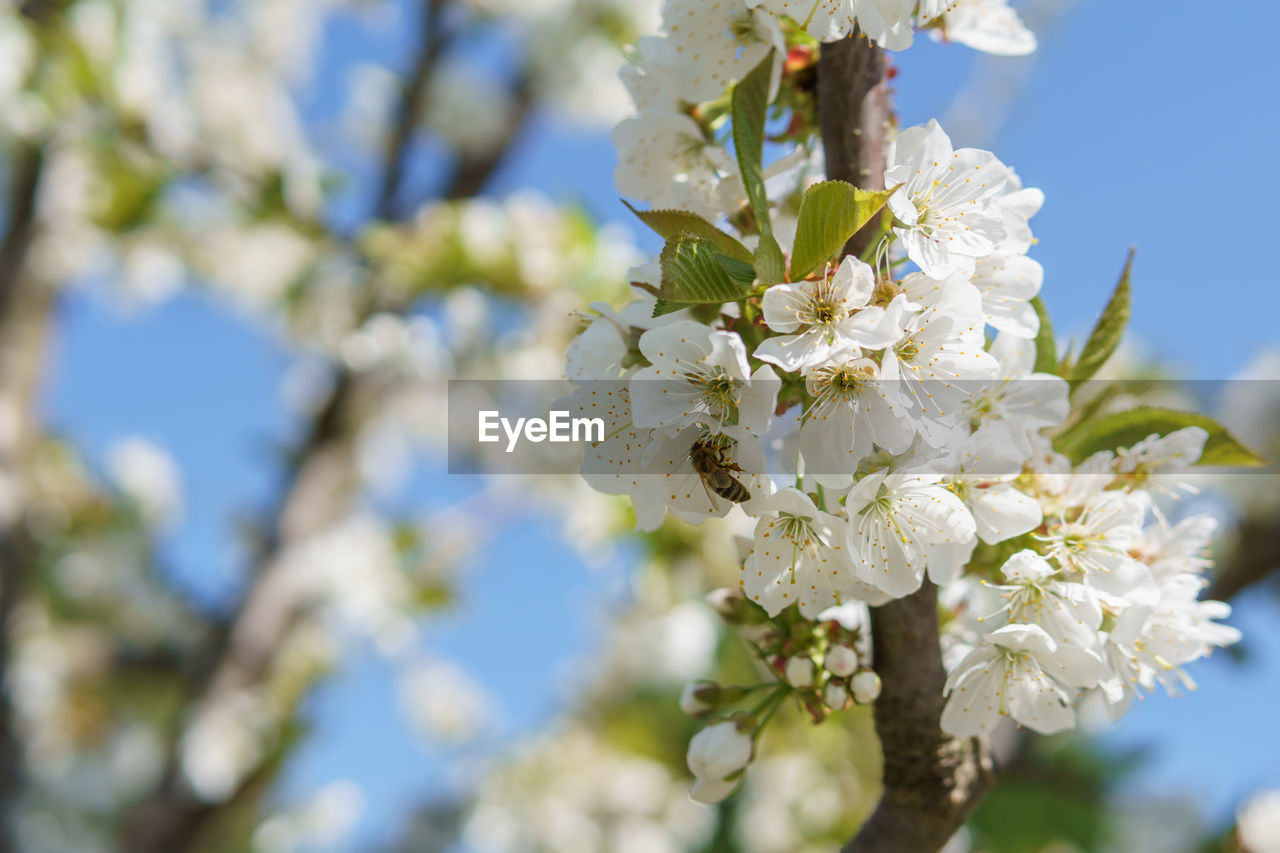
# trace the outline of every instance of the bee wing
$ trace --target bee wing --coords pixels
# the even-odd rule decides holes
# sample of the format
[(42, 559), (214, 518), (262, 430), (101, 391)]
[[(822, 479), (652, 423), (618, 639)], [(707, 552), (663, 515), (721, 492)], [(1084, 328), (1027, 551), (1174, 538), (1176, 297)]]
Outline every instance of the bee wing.
[(708, 483), (708, 476), (699, 475), (699, 479), (708, 497), (712, 507), (715, 512), (719, 513), (722, 510), (715, 494)]

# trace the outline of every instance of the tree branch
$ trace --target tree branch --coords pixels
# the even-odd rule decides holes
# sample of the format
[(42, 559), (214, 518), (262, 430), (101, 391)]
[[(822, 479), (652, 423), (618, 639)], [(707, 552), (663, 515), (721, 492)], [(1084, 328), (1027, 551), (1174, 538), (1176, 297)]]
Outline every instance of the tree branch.
[(1245, 589), (1266, 579), (1272, 571), (1280, 568), (1280, 517), (1248, 518), (1240, 525), (1237, 541), (1230, 560), (1217, 572), (1209, 589), (1203, 598), (1222, 601), (1228, 601)]
[(991, 761), (984, 743), (976, 739), (955, 739), (942, 732), (940, 724), (946, 675), (942, 663), (939, 642), (936, 587), (927, 578), (922, 588), (910, 596), (872, 609), (872, 640), (876, 670), (882, 681), (882, 691), (873, 712), (883, 755), (883, 791), (878, 806), (855, 838), (843, 849), (843, 853), (935, 853), (953, 836), (993, 782)]
[[(857, 33), (852, 38), (822, 45), (819, 59), (817, 99), (828, 179), (845, 181), (863, 189), (884, 190), (884, 165), (886, 160), (891, 111), (887, 73), (887, 61), (882, 50)], [(873, 236), (879, 221), (873, 221), (852, 237), (845, 248), (845, 253), (861, 257)]]
[(442, 27), (442, 16), (448, 0), (426, 0), (422, 21), (421, 48), (399, 104), (394, 125), (388, 144), (387, 166), (378, 190), (375, 212), (376, 218), (387, 221), (396, 217), (396, 195), (402, 186), (411, 150), (410, 142), (420, 120), (422, 107), (440, 57), (448, 42)]
[[(294, 574), (283, 571), (282, 558), (290, 544), (312, 538), (342, 519), (358, 487), (352, 460), (353, 446), (366, 405), (365, 389), (356, 374), (340, 366), (335, 384), (293, 457), (294, 464), (268, 534), (256, 558), (258, 570), (240, 606), (190, 690), (192, 708), (258, 685), (268, 672), (273, 656), (290, 630), (305, 614), (305, 593)], [(170, 748), (166, 770), (160, 784), (125, 820), (121, 833), (121, 847), (131, 853), (180, 853), (193, 848), (212, 819), (239, 793), (233, 793), (225, 803), (203, 803), (185, 780), (176, 739)], [(393, 220), (399, 212), (394, 200), (403, 191), (411, 138), (419, 120), (424, 95), (446, 40), (438, 24), (446, 0), (428, 0), (421, 52), (396, 114), (386, 170), (378, 192), (378, 217)], [(517, 106), (505, 141), (484, 156), (462, 159), (443, 197), (453, 199), (474, 196), (504, 161), (532, 105), (532, 90), (527, 75), (520, 75), (515, 90)], [(371, 299), (361, 309), (366, 312), (406, 309), (405, 305), (385, 306)]]
[[(935, 853), (955, 834), (992, 782), (991, 761), (984, 744), (975, 739), (955, 739), (943, 733), (940, 726), (945, 679), (939, 641), (936, 587), (927, 579), (916, 593), (871, 610), (875, 668), (882, 681), (882, 693), (875, 704), (874, 717), (883, 755), (883, 792), (877, 807), (855, 838), (844, 848), (844, 853)], [(882, 50), (856, 34), (851, 39), (823, 45), (819, 63), (818, 103), (829, 178), (846, 180), (864, 189), (884, 189), (883, 175), (891, 117), (885, 58)], [(871, 223), (848, 242), (845, 253), (862, 254), (874, 237), (878, 223)]]
[[(6, 681), (12, 654), (11, 639), (12, 621), (36, 557), (36, 546), (26, 527), (21, 497), (27, 477), (26, 461), (38, 428), (35, 421), (35, 396), (42, 369), (47, 329), (54, 302), (53, 289), (30, 274), (26, 263), (36, 226), (38, 192), (45, 160), (40, 147), (22, 146), (13, 155), (9, 172), (8, 228), (0, 246), (0, 417), (5, 420), (0, 436), (0, 487), (19, 496), (14, 506), (4, 508), (0, 524), (0, 682)], [(7, 812), (18, 792), (22, 773), (22, 741), (17, 731), (10, 691), (0, 692), (0, 852), (14, 849)]]

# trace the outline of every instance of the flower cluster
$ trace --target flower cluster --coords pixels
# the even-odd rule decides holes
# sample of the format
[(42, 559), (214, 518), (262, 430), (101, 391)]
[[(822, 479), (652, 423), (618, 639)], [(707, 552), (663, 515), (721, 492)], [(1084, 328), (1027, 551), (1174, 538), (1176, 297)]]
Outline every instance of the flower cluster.
[[(1072, 392), (1113, 352), (1127, 307), (1128, 274), (1083, 352), (1060, 361), (1037, 300), (1044, 270), (1027, 254), (1034, 242), (1029, 222), (1044, 200), (991, 152), (954, 146), (937, 121), (895, 132), (878, 192), (817, 178), (824, 166), (812, 93), (818, 40), (833, 41), (859, 31), (889, 50), (907, 47), (914, 27), (998, 53), (1024, 53), (1035, 45), (1004, 3), (897, 0), (762, 0), (711, 4), (667, 0), (662, 35), (642, 38), (624, 77), (638, 110), (616, 128), (619, 189), (653, 206), (639, 216), (667, 240), (660, 260), (631, 271), (636, 300), (618, 311), (602, 304), (567, 354), (576, 412), (606, 420), (605, 439), (588, 446), (581, 472), (594, 489), (631, 498), (640, 529), (655, 530), (668, 514), (695, 523), (739, 509), (754, 521), (754, 534), (741, 563), (740, 596), (718, 599), (718, 608), (749, 642), (774, 681), (746, 688), (699, 681), (685, 690), (683, 709), (710, 722), (688, 749), (695, 798), (712, 803), (733, 791), (756, 752), (756, 738), (778, 705), (791, 696), (818, 721), (853, 702), (873, 702), (880, 691), (865, 611), (935, 584), (945, 612), (942, 652), (950, 674), (943, 728), (957, 737), (989, 733), (1003, 715), (1042, 733), (1070, 728), (1079, 699), (1093, 694), (1116, 716), (1143, 690), (1191, 683), (1180, 666), (1236, 639), (1225, 604), (1199, 601), (1211, 523), (1202, 516), (1169, 523), (1160, 504), (1188, 490), (1183, 473), (1200, 459), (1211, 432), (1195, 420), (1146, 419), (1140, 410), (1109, 433), (1072, 411)], [(766, 134), (792, 148), (766, 167), (762, 146)]]

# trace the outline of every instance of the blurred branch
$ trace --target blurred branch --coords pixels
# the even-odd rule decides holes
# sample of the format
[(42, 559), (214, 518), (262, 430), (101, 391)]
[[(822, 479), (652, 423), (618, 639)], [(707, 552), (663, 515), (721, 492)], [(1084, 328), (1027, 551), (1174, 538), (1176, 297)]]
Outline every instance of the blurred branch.
[(389, 143), (386, 168), (378, 193), (374, 216), (387, 221), (395, 218), (395, 206), (396, 196), (402, 185), (412, 147), (410, 143), (421, 118), (421, 111), (439, 60), (449, 40), (442, 26), (443, 13), (449, 0), (427, 0), (423, 15), (422, 47), (399, 104)]
[(1238, 537), (1232, 558), (1216, 575), (1205, 597), (1212, 600), (1228, 601), (1245, 589), (1263, 580), (1272, 572), (1280, 567), (1280, 517), (1273, 516), (1265, 518), (1248, 518), (1240, 525)]
[[(267, 536), (257, 558), (257, 570), (243, 600), (190, 689), (185, 717), (177, 722), (182, 727), (195, 709), (259, 685), (291, 628), (305, 615), (306, 592), (295, 575), (284, 570), (283, 558), (290, 545), (316, 536), (342, 519), (359, 487), (351, 455), (366, 404), (366, 391), (357, 374), (340, 364), (333, 390), (318, 410), (296, 452)], [(179, 751), (180, 730), (170, 746), (166, 770), (159, 786), (136, 807), (121, 828), (121, 847), (131, 853), (176, 853), (192, 849), (211, 820), (223, 809), (231, 807), (251, 780), (261, 781), (260, 765), (221, 803), (202, 802), (184, 778)], [(427, 88), (446, 41), (438, 22), (448, 0), (429, 0), (420, 53), (398, 109), (377, 204), (379, 218), (396, 219), (396, 198), (403, 192), (412, 139)], [(503, 143), (483, 157), (463, 157), (444, 194), (449, 199), (463, 198), (475, 194), (505, 160), (532, 105), (532, 89), (527, 74), (521, 74), (515, 88), (517, 107)], [(409, 305), (384, 306), (370, 299), (363, 311), (366, 315), (376, 310), (408, 310)]]
[[(28, 455), (36, 430), (34, 403), (42, 365), (47, 328), (54, 302), (53, 290), (28, 271), (27, 259), (36, 227), (38, 197), (45, 156), (39, 147), (23, 146), (13, 154), (9, 171), (8, 227), (0, 246), (0, 494), (0, 603), (0, 683), (6, 682), (12, 655), (12, 629), (18, 603), (36, 555), (36, 546), (26, 529), (22, 498)], [(0, 696), (0, 810), (7, 810), (16, 797), (22, 769), (22, 742), (16, 730), (11, 694), (7, 689)], [(0, 814), (0, 850), (14, 849), (6, 814)]]
[[(936, 587), (926, 578), (920, 591), (871, 610), (875, 668), (882, 681), (882, 691), (873, 709), (883, 755), (882, 794), (876, 808), (844, 853), (936, 853), (955, 833), (992, 783), (991, 763), (985, 744), (976, 739), (955, 739), (942, 732), (940, 725), (945, 677), (939, 641)], [(819, 110), (829, 178), (845, 180), (863, 188), (881, 189), (891, 117), (885, 58), (882, 51), (857, 34), (844, 41), (823, 45), (819, 65)], [(868, 237), (860, 232), (846, 245), (846, 252), (862, 252)]]
[(533, 105), (533, 94), (531, 77), (526, 73), (519, 77), (513, 87), (514, 105), (507, 129), (505, 143), (482, 155), (476, 156), (463, 155), (450, 183), (443, 194), (444, 198), (452, 200), (470, 197), (480, 193), (501, 164), (505, 161), (512, 146), (521, 131)]

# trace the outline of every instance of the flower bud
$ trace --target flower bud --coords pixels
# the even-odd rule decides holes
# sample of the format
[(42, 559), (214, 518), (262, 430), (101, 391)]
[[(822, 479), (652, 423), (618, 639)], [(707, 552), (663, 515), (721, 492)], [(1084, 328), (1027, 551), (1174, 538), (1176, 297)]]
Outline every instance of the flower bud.
[(707, 594), (704, 600), (726, 623), (737, 626), (762, 624), (768, 620), (768, 616), (763, 609), (753, 604), (736, 592), (727, 588), (719, 588)]
[(701, 680), (686, 684), (682, 691), (679, 702), (679, 707), (685, 714), (696, 717), (703, 716), (712, 712), (720, 705), (721, 691), (720, 685), (713, 681)]
[(717, 804), (729, 796), (738, 785), (738, 779), (728, 780), (717, 780), (699, 777), (694, 782), (690, 789), (689, 794), (692, 799), (700, 803), (711, 805)]
[(815, 666), (811, 658), (799, 656), (788, 659), (785, 669), (786, 680), (794, 687), (802, 689), (813, 686)]
[(878, 675), (872, 670), (864, 669), (855, 674), (850, 682), (850, 689), (856, 702), (860, 704), (871, 704), (879, 697), (881, 690), (881, 681)]
[(744, 768), (751, 762), (753, 743), (751, 736), (743, 731), (733, 722), (726, 721), (710, 725), (699, 732), (690, 740), (686, 758), (690, 770), (696, 778), (720, 781)]
[(842, 710), (848, 706), (849, 702), (849, 695), (845, 685), (842, 681), (836, 680), (832, 680), (827, 685), (824, 691), (823, 699), (828, 708), (836, 711)]
[(824, 660), (824, 666), (830, 673), (843, 678), (847, 678), (857, 670), (859, 663), (857, 653), (846, 646), (835, 646), (827, 651)]

